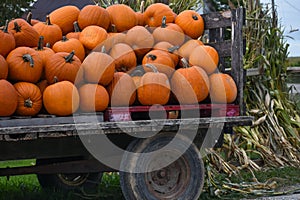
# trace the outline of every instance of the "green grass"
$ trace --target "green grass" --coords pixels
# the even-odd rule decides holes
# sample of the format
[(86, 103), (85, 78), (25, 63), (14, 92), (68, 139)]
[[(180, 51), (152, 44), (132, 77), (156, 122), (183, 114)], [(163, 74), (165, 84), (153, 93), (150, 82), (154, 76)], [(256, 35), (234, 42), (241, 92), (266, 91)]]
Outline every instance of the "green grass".
[[(96, 193), (85, 195), (80, 191), (75, 191), (71, 193), (65, 194), (53, 191), (54, 190), (43, 190), (40, 186), (36, 175), (31, 175), (13, 176), (8, 179), (5, 177), (0, 177), (0, 200), (43, 200), (58, 200), (62, 199), (67, 200), (87, 199), (112, 200), (122, 200), (123, 198), (119, 182), (119, 177), (117, 173), (104, 173), (101, 183)], [(288, 190), (289, 186), (298, 184), (300, 188), (300, 169), (292, 167), (285, 167), (283, 168), (270, 168), (254, 173), (258, 181), (262, 183), (269, 181), (276, 181), (277, 187), (274, 191), (280, 191), (283, 189)], [(246, 195), (236, 192), (227, 190), (227, 192), (223, 194), (221, 198), (216, 196), (211, 196), (208, 191), (209, 190), (206, 186), (204, 191), (201, 195), (200, 200), (225, 199), (239, 199), (247, 197), (256, 197), (253, 195)], [(232, 183), (249, 182), (249, 183), (253, 181), (253, 175), (248, 171), (243, 171), (238, 175), (229, 178)], [(0, 162), (0, 168), (7, 167), (30, 165), (32, 165), (36, 162), (33, 160), (26, 160), (24, 161), (16, 161)], [(224, 181), (228, 181), (228, 177), (224, 174), (218, 174), (215, 181), (220, 184), (224, 183)]]

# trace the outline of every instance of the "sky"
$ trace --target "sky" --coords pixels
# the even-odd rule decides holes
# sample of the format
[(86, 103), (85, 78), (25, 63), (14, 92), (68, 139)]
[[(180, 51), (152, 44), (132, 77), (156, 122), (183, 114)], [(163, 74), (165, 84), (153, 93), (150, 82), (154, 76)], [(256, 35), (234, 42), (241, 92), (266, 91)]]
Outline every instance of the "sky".
[[(289, 37), (285, 37), (290, 45), (289, 50), (289, 57), (300, 57), (300, 5), (300, 1), (298, 0), (275, 0), (275, 2), (279, 19), (279, 23), (280, 23), (284, 30), (284, 35)], [(269, 3), (271, 6), (271, 0), (260, 0), (261, 3)], [(290, 32), (292, 30), (297, 30), (298, 28), (298, 31)], [(294, 38), (292, 39), (288, 38), (290, 37)]]

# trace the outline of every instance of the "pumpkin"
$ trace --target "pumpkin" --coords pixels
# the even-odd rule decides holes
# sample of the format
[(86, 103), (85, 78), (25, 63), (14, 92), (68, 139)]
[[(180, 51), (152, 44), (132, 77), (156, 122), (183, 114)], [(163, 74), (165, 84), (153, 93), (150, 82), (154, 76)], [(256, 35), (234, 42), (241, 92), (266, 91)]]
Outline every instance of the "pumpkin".
[(8, 79), (14, 81), (23, 81), (28, 82), (35, 83), (39, 81), (41, 77), (43, 69), (43, 62), (41, 58), (37, 52), (33, 49), (29, 47), (17, 47), (17, 48), (11, 51), (8, 55), (6, 59), (9, 67)]
[(122, 33), (114, 33), (110, 32), (109, 34), (108, 32), (108, 36), (107, 39), (100, 44), (95, 48), (94, 47), (93, 51), (101, 51), (102, 47), (104, 46), (107, 52), (109, 52), (114, 45), (118, 43), (124, 43), (126, 34)]
[(85, 27), (82, 31), (79, 37), (80, 42), (84, 45), (84, 47), (90, 50), (92, 50), (93, 49), (104, 41), (105, 41), (108, 36), (106, 30), (101, 27), (93, 25)]
[(152, 50), (146, 54), (143, 59), (142, 62), (145, 71), (151, 71), (151, 69), (150, 68), (145, 66), (145, 64), (153, 64), (157, 68), (159, 72), (164, 73), (169, 77), (171, 77), (172, 73), (174, 72), (175, 68), (174, 62), (167, 52), (166, 52), (162, 50)]
[(1, 54), (0, 57), (0, 79), (7, 79), (8, 73), (8, 65), (5, 59)]
[(137, 20), (136, 15), (133, 9), (127, 5), (123, 4), (114, 4), (106, 8), (110, 16), (111, 25), (112, 23), (118, 32), (122, 32), (128, 30), (136, 25), (137, 25)]
[(71, 82), (67, 81), (61, 81), (48, 86), (44, 91), (43, 96), (43, 100), (44, 106), (48, 113), (51, 114), (59, 116), (66, 116), (70, 115), (75, 112), (76, 112), (79, 107), (80, 99), (78, 91), (76, 87)]
[(82, 61), (84, 60), (85, 56), (85, 51), (84, 47), (81, 42), (77, 39), (73, 38), (68, 39), (65, 35), (64, 37), (63, 35), (62, 40), (57, 41), (53, 46), (52, 48), (56, 53), (59, 52), (70, 52), (74, 50), (75, 51), (75, 55)]
[(175, 46), (169, 43), (170, 42), (163, 41), (161, 42), (159, 42), (154, 45), (153, 49), (156, 50), (161, 50), (167, 52), (169, 56), (170, 56), (174, 63), (174, 65), (175, 67), (178, 63), (179, 59), (178, 52), (179, 46)]
[(34, 116), (39, 113), (42, 107), (42, 94), (38, 86), (32, 83), (24, 82), (19, 82), (14, 84), (14, 86), (18, 94), (18, 104), (17, 108), (15, 112), (17, 115), (26, 116)]
[(197, 47), (191, 52), (191, 53), (189, 57), (189, 62), (191, 65), (195, 65), (201, 67), (209, 74), (213, 73), (217, 68), (218, 63), (219, 61), (219, 57), (218, 53), (213, 47), (206, 45), (201, 45)]
[(170, 85), (168, 77), (163, 73), (161, 73), (157, 70), (155, 66), (151, 64), (147, 64), (146, 67), (151, 68), (152, 72), (148, 72), (143, 75), (140, 80), (139, 86), (137, 90), (138, 100), (142, 105), (153, 105), (155, 104), (164, 105), (168, 102), (170, 95)]
[(29, 47), (35, 47), (38, 42), (39, 38), (39, 35), (37, 31), (29, 24), (23, 19), (19, 18), (18, 18), (9, 22), (8, 27), (8, 31), (12, 33), (15, 39), (16, 47), (24, 46)]
[(150, 51), (153, 46), (154, 42), (154, 39), (152, 35), (145, 27), (141, 26), (136, 26), (132, 28), (126, 33), (125, 42), (131, 46), (135, 52), (138, 59), (139, 60), (141, 60), (146, 53)]
[(177, 69), (172, 76), (171, 81), (171, 85), (172, 91), (175, 95), (180, 104), (194, 104), (198, 102), (200, 102), (207, 98), (207, 97), (209, 93), (209, 80), (208, 76), (205, 71), (201, 68), (197, 66), (189, 66), (186, 60), (182, 58), (182, 62), (184, 62), (184, 68)]
[(52, 46), (53, 44), (62, 38), (62, 33), (61, 29), (58, 25), (54, 24), (52, 24), (50, 20), (50, 16), (48, 14), (46, 17), (46, 22), (40, 22), (34, 25), (33, 27), (39, 34), (39, 35), (44, 37), (45, 44), (48, 43)]
[(185, 34), (186, 35), (193, 39), (196, 39), (203, 35), (204, 29), (204, 21), (200, 14), (193, 10), (185, 10), (181, 12), (180, 12), (176, 18), (175, 19), (175, 23), (179, 26), (180, 26), (183, 31)]
[(140, 80), (141, 78), (145, 73), (144, 69), (142, 65), (139, 65), (127, 73), (132, 77), (132, 78), (136, 86), (136, 88), (138, 88), (140, 84)]
[(166, 18), (166, 23), (170, 23), (174, 22), (175, 16), (172, 10), (169, 6), (162, 3), (156, 3), (149, 5), (146, 9), (144, 13), (144, 19), (146, 24), (151, 27), (157, 27), (161, 25), (162, 19), (164, 15)]
[(80, 110), (84, 112), (98, 112), (103, 111), (108, 107), (109, 101), (109, 96), (107, 91), (103, 86), (96, 84), (85, 84), (79, 88), (80, 104)]
[(115, 64), (114, 60), (110, 55), (106, 54), (104, 49), (100, 52), (95, 52), (95, 51), (91, 53), (86, 57), (81, 66), (84, 72), (84, 80), (90, 83), (96, 83), (100, 84), (104, 86), (108, 85), (112, 80), (114, 75), (115, 69)]
[(111, 102), (111, 107), (118, 106), (128, 106), (132, 105), (135, 101), (136, 97), (136, 87), (134, 82), (130, 75), (124, 72), (115, 72), (114, 75), (113, 79), (109, 85), (108, 84), (107, 90), (109, 94)]
[(73, 31), (74, 29), (73, 24), (76, 20), (77, 21), (80, 11), (76, 6), (70, 5), (66, 5), (68, 6), (63, 6), (56, 9), (49, 14), (51, 16), (51, 20), (53, 24), (57, 24), (61, 29), (62, 30), (62, 34), (65, 35), (68, 33)]
[(180, 46), (184, 41), (185, 40), (185, 36), (181, 28), (177, 25), (173, 23), (166, 23), (166, 18), (167, 17), (163, 16), (161, 26), (154, 29), (153, 33), (152, 33), (156, 43), (158, 42), (165, 41), (171, 43), (171, 44)]
[(76, 21), (73, 23), (74, 27), (74, 32), (70, 32), (66, 34), (66, 38), (67, 38), (69, 39), (74, 38), (79, 40), (79, 35), (80, 37), (81, 30), (79, 26), (77, 21)]
[(15, 40), (15, 39), (12, 33), (8, 31), (8, 20), (6, 20), (6, 23), (3, 29), (1, 30), (0, 31), (0, 55), (6, 57), (10, 51), (14, 49), (16, 45)]
[(197, 47), (201, 45), (203, 45), (203, 43), (199, 40), (198, 40), (191, 39), (187, 41), (182, 45), (181, 45), (178, 51), (178, 53), (182, 58), (189, 59), (189, 57), (192, 51)]
[(54, 83), (58, 81), (69, 81), (76, 84), (82, 81), (83, 77), (83, 72), (84, 71), (80, 70), (81, 62), (77, 56), (75, 54), (73, 50), (71, 53), (64, 52), (60, 52), (56, 53), (47, 59), (45, 66), (45, 76), (48, 83), (50, 84)]
[(0, 79), (0, 116), (3, 117), (9, 116), (13, 114), (15, 111), (17, 107), (18, 101), (18, 95), (14, 87), (11, 83), (6, 80), (2, 79)]
[(137, 65), (137, 59), (133, 49), (128, 45), (124, 43), (118, 43), (113, 46), (110, 52), (110, 56), (115, 59), (115, 67), (116, 71), (121, 71), (126, 72), (133, 68)]
[(101, 27), (107, 30), (110, 24), (110, 16), (107, 10), (98, 5), (86, 5), (86, 6), (82, 8), (79, 14), (78, 19), (78, 23), (80, 28), (83, 29), (88, 26), (92, 25), (96, 25)]
[(209, 76), (210, 88), (210, 98), (212, 102), (219, 103), (230, 103), (234, 102), (237, 96), (237, 87), (235, 82), (231, 76), (227, 74), (219, 73), (214, 73)]

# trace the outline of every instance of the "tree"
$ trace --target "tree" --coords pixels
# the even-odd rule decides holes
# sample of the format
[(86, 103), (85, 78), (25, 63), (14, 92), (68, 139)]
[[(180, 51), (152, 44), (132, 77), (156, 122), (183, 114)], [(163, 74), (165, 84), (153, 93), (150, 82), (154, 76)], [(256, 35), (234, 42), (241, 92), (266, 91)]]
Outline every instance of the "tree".
[(35, 0), (4, 0), (3, 4), (2, 2), (2, 7), (0, 11), (0, 15), (2, 20), (0, 22), (0, 26), (4, 25), (5, 24), (5, 20), (10, 20), (14, 18), (22, 17), (23, 14), (30, 9), (32, 4)]

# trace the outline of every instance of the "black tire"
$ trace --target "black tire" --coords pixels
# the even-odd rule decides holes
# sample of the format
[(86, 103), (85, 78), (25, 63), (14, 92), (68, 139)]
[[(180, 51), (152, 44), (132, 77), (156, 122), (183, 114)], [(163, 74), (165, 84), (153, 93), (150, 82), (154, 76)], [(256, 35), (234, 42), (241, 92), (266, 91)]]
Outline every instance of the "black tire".
[[(99, 173), (88, 173), (60, 174), (37, 174), (37, 177), (39, 182), (42, 187), (46, 189), (49, 188), (53, 189), (56, 191), (67, 192), (76, 190), (91, 191), (96, 191), (98, 187), (101, 182), (102, 176), (102, 172), (97, 172)], [(36, 159), (36, 165), (39, 165), (50, 164), (58, 161), (55, 159), (41, 159), (43, 160), (38, 159), (37, 161)]]
[[(141, 169), (141, 166), (147, 170), (147, 166), (150, 166), (158, 164), (159, 157), (177, 156), (178, 149), (174, 146), (168, 149), (166, 154), (160, 152), (155, 156), (146, 159), (142, 156), (137, 158), (128, 154), (124, 155), (121, 166), (125, 166), (131, 172), (120, 171), (120, 183), (124, 197), (128, 200), (138, 199), (139, 200), (157, 200), (161, 199), (168, 200), (195, 200), (199, 198), (204, 182), (204, 167), (203, 162), (200, 156), (200, 152), (194, 144), (187, 143), (187, 139), (183, 138), (181, 140), (176, 142), (179, 146), (190, 145), (186, 151), (176, 160), (169, 165), (161, 169), (143, 173), (129, 173), (134, 172), (135, 168)], [(170, 143), (173, 137), (169, 135), (158, 135), (153, 138), (142, 140), (143, 139), (134, 140), (128, 147), (127, 151), (141, 153), (154, 152)]]

